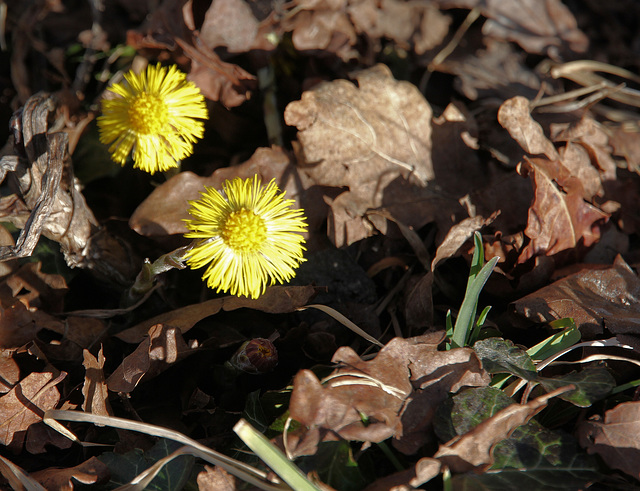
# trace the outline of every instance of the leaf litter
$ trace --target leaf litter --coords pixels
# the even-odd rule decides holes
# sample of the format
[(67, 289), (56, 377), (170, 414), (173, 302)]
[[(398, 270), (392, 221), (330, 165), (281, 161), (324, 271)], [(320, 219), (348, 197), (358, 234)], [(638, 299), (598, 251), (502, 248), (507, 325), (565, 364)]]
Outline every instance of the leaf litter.
[[(426, 488), (569, 489), (636, 487), (640, 478), (634, 434), (638, 399), (638, 195), (640, 175), (637, 57), (638, 6), (561, 1), (391, 0), (292, 1), (285, 4), (214, 0), (210, 2), (133, 2), (75, 9), (68, 1), (8, 6), (0, 54), (11, 75), (3, 78), (0, 174), (0, 417), (3, 430), (0, 475), (12, 488), (74, 489), (80, 485), (112, 490), (137, 478), (152, 489), (241, 489), (243, 480), (263, 489), (289, 489), (288, 482), (303, 482), (308, 489), (367, 490)], [(189, 245), (183, 236), (189, 201), (198, 199), (205, 186), (220, 189), (226, 179), (254, 177), (275, 181), (308, 219), (306, 260), (291, 284), (270, 287), (258, 300), (216, 295), (202, 284), (200, 271), (180, 270), (168, 252)], [(204, 138), (175, 174), (149, 176), (113, 164), (98, 139), (95, 121), (103, 91), (126, 71), (158, 62), (178, 65), (206, 97), (210, 115)], [(296, 481), (273, 459), (270, 471), (231, 431), (241, 417), (272, 440), (267, 452), (283, 452), (295, 465)], [(449, 349), (454, 322), (472, 308), (480, 314), (466, 326), (472, 345)], [(475, 306), (469, 306), (475, 277), (490, 260), (494, 268)], [(147, 272), (147, 290), (132, 288), (139, 272)], [(163, 272), (148, 276), (158, 258)]]

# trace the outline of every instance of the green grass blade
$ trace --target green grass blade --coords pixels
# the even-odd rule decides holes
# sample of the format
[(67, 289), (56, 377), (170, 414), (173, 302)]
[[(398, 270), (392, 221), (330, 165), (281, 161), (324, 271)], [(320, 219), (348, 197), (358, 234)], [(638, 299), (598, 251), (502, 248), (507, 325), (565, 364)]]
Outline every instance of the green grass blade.
[(322, 491), (312, 483), (311, 483), (298, 467), (293, 463), (261, 433), (254, 428), (244, 419), (240, 419), (233, 428), (234, 431), (253, 452), (285, 482), (296, 491)]

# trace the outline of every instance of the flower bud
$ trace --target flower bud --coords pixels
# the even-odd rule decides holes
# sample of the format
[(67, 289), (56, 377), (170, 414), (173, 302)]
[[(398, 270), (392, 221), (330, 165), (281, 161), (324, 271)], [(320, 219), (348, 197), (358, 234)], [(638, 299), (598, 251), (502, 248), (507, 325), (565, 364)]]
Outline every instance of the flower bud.
[(277, 366), (278, 360), (277, 350), (270, 340), (262, 338), (255, 338), (243, 343), (229, 361), (233, 367), (244, 372), (252, 374), (261, 374), (266, 373), (272, 370)]

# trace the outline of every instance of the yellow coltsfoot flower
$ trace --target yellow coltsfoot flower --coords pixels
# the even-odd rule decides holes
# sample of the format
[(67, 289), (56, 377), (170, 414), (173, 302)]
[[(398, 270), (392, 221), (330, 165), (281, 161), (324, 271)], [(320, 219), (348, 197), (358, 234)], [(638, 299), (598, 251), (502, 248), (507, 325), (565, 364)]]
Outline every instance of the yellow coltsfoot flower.
[(202, 278), (210, 288), (238, 295), (256, 298), (263, 294), (267, 286), (288, 281), (295, 275), (295, 270), (304, 259), (304, 239), (300, 233), (306, 232), (307, 226), (302, 209), (290, 209), (295, 200), (284, 200), (285, 192), (280, 193), (274, 179), (263, 187), (257, 175), (245, 180), (238, 178), (224, 182), (222, 193), (213, 188), (206, 188), (199, 200), (190, 201), (189, 213), (194, 218), (185, 220), (189, 232), (184, 237), (196, 239), (191, 249), (186, 253), (187, 263), (193, 269), (208, 266)]
[(130, 71), (125, 76), (125, 82), (112, 85), (109, 89), (116, 97), (102, 100), (102, 114), (98, 119), (101, 143), (108, 145), (113, 160), (123, 166), (132, 149), (134, 166), (152, 174), (156, 172), (178, 167), (178, 162), (192, 154), (194, 143), (204, 135), (204, 123), (199, 120), (208, 118), (207, 108), (202, 94), (194, 83), (186, 80), (186, 75), (175, 66), (168, 67), (149, 65), (144, 73), (136, 74)]

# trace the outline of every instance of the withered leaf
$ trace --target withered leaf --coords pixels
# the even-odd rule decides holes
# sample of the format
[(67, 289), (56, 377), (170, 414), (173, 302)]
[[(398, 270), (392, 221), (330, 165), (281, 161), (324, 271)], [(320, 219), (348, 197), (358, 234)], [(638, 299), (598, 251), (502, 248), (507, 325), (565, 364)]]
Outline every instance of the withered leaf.
[(33, 473), (32, 477), (38, 481), (47, 489), (54, 489), (64, 491), (71, 491), (76, 488), (76, 483), (80, 483), (86, 485), (99, 483), (108, 480), (110, 476), (110, 472), (107, 466), (96, 457), (94, 456), (74, 467), (70, 468), (57, 468), (53, 467)]
[(7, 350), (2, 350), (0, 353), (0, 393), (7, 393), (19, 380), (20, 370), (15, 360), (13, 359), (11, 351)]
[[(144, 338), (151, 327), (157, 324), (162, 324), (179, 328), (183, 334), (193, 327), (197, 322), (222, 310), (229, 311), (241, 308), (249, 308), (270, 313), (283, 313), (292, 312), (308, 303), (311, 298), (316, 294), (316, 289), (311, 286), (275, 286), (267, 289), (265, 293), (257, 299), (251, 299), (244, 297), (229, 296), (215, 299), (177, 309), (157, 316), (119, 333), (116, 337), (128, 343), (139, 343)], [(243, 340), (236, 338), (233, 342)]]
[(128, 393), (133, 391), (144, 376), (148, 380), (165, 370), (171, 365), (186, 357), (193, 351), (185, 342), (182, 337), (181, 332), (178, 328), (157, 324), (150, 328), (147, 338), (143, 340), (135, 351), (126, 357), (105, 382), (110, 391)]
[(611, 267), (586, 269), (561, 279), (514, 302), (516, 311), (530, 319), (540, 322), (549, 322), (560, 318), (569, 317), (573, 318), (585, 338), (593, 339), (602, 335), (605, 328), (613, 334), (640, 333), (640, 279), (619, 255)]
[(437, 405), (444, 400), (449, 392), (455, 392), (464, 386), (485, 386), (490, 379), (471, 349), (462, 348), (444, 352), (437, 351), (437, 346), (442, 339), (441, 332), (410, 339), (393, 338), (372, 361), (362, 361), (351, 348), (341, 347), (334, 355), (332, 361), (341, 366), (322, 382), (309, 370), (302, 370), (296, 375), (290, 405), (290, 416), (306, 428), (296, 446), (300, 453), (313, 453), (318, 440), (339, 436), (343, 439), (378, 442), (393, 436), (396, 448), (407, 454), (413, 453), (429, 439), (428, 431)]
[(482, 14), (489, 19), (483, 24), (483, 32), (486, 36), (516, 42), (529, 53), (547, 54), (553, 57), (558, 55), (560, 48), (566, 47), (577, 52), (584, 52), (588, 46), (588, 40), (585, 34), (578, 29), (576, 19), (568, 8), (559, 0), (548, 0), (541, 2), (537, 0), (440, 0), (439, 5), (443, 8), (479, 8)]
[(485, 470), (493, 464), (492, 449), (500, 442), (505, 439), (519, 426), (524, 424), (546, 407), (549, 400), (572, 389), (572, 386), (558, 388), (525, 404), (513, 404), (500, 411), (490, 418), (484, 421), (466, 434), (456, 437), (440, 447), (434, 457), (448, 466), (453, 472), (462, 473), (474, 470), (480, 472)]
[(531, 176), (534, 186), (534, 201), (530, 208), (525, 234), (531, 239), (518, 258), (520, 263), (526, 262), (530, 258), (541, 254), (552, 255), (567, 249), (571, 249), (579, 245), (586, 247), (593, 245), (600, 237), (600, 228), (610, 216), (584, 200), (582, 184), (579, 179), (568, 174), (560, 161), (553, 161), (541, 158), (525, 159), (518, 169), (522, 174)]
[[(21, 129), (19, 136), (22, 140), (25, 155), (5, 155), (0, 161), (1, 175), (6, 194), (0, 201), (0, 216), (22, 230), (14, 247), (0, 247), (0, 259), (29, 256), (35, 247), (41, 235), (58, 242), (69, 266), (86, 268), (103, 279), (118, 284), (126, 284), (137, 272), (136, 256), (123, 240), (117, 239), (100, 227), (75, 181), (68, 148), (68, 135), (63, 132), (50, 132), (47, 122), (59, 102), (57, 97), (44, 93), (39, 93), (28, 100), (23, 108), (20, 119)], [(7, 172), (11, 173), (13, 184), (10, 190), (6, 178)]]
[(579, 442), (590, 453), (596, 453), (611, 467), (620, 470), (640, 480), (640, 445), (636, 436), (640, 430), (640, 401), (635, 401), (621, 403), (605, 412), (604, 422), (595, 418), (582, 423), (579, 428)]
[(558, 154), (553, 144), (546, 136), (540, 124), (531, 117), (530, 110), (530, 101), (524, 97), (520, 96), (516, 96), (504, 102), (500, 107), (498, 113), (498, 121), (510, 134), (513, 139), (517, 141), (524, 150), (531, 155), (544, 155), (553, 160), (558, 159)]
[(82, 410), (93, 414), (104, 415), (114, 415), (108, 400), (108, 391), (104, 375), (104, 368), (105, 358), (101, 346), (96, 359), (87, 349), (83, 350), (84, 360), (83, 365), (86, 371), (84, 383), (82, 390), (84, 398), (82, 405)]
[(55, 408), (60, 399), (60, 393), (55, 386), (66, 377), (66, 373), (62, 372), (56, 378), (52, 372), (31, 372), (6, 394), (0, 397), (0, 443), (16, 450), (20, 450), (24, 441), (27, 430), (32, 424), (42, 421), (44, 411)]
[(238, 489), (236, 483), (236, 478), (220, 467), (213, 467), (205, 465), (204, 467), (204, 471), (199, 472), (197, 478), (198, 489), (201, 491), (235, 491)]

